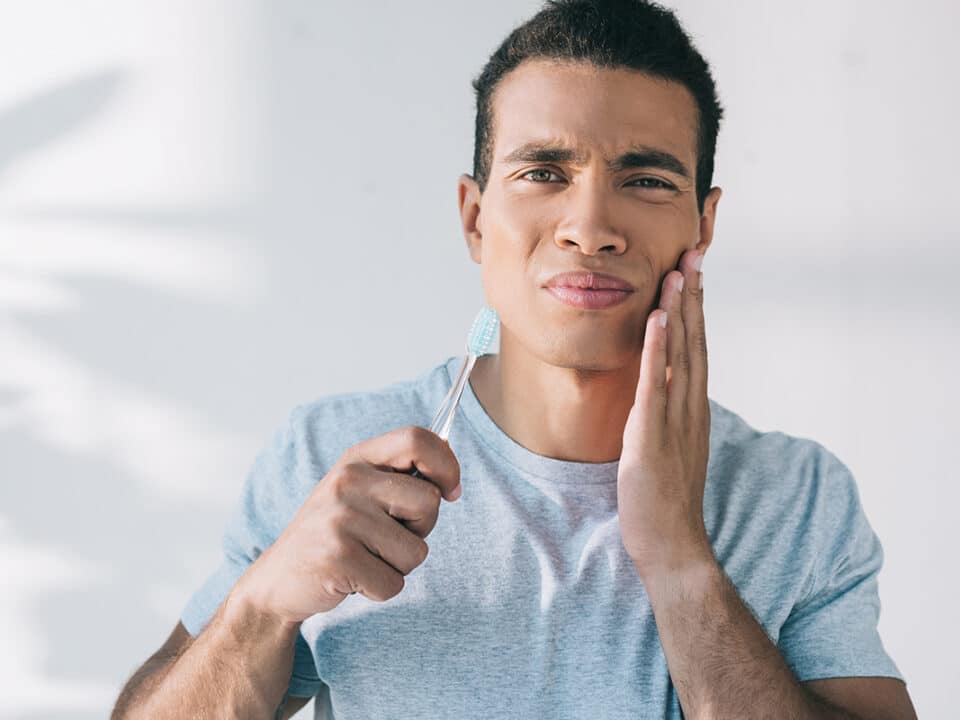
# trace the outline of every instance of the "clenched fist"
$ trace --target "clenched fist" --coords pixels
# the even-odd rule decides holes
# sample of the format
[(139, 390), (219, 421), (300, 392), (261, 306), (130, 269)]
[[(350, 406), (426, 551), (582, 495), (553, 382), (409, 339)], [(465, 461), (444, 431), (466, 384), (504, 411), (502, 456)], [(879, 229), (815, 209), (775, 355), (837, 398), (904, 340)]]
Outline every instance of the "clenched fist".
[[(436, 525), (441, 498), (454, 502), (460, 495), (460, 466), (450, 446), (436, 434), (419, 426), (409, 426), (380, 435), (349, 448), (313, 490), (282, 534), (251, 566), (238, 582), (238, 588), (258, 609), (287, 623), (299, 623), (311, 615), (332, 610), (349, 594), (357, 592), (375, 601), (384, 601), (398, 594), (404, 587), (404, 576), (425, 561), (429, 549), (424, 539)], [(408, 474), (415, 466), (424, 477), (414, 477)]]

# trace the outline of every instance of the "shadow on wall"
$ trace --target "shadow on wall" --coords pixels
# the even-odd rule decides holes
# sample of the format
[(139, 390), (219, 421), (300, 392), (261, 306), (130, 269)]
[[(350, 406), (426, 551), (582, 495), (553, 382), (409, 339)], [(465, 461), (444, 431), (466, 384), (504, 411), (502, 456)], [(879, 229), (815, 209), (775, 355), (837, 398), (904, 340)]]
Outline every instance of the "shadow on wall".
[[(218, 398), (185, 391), (182, 372), (191, 372), (190, 348), (210, 342), (208, 363), (229, 366), (235, 347), (222, 337), (245, 332), (233, 306), (258, 296), (263, 270), (255, 254), (236, 240), (257, 228), (242, 211), (231, 208), (178, 208), (9, 205), (0, 207), (0, 573), (6, 587), (0, 598), (0, 673), (4, 678), (3, 717), (103, 717), (145, 647), (157, 647), (172, 626), (186, 595), (216, 563), (223, 510), (232, 502), (261, 437), (225, 429), (235, 408), (220, 406)], [(13, 184), (16, 171), (44, 162), (59, 143), (105, 116), (134, 80), (122, 70), (108, 69), (58, 84), (0, 113), (0, 187)]]
[(37, 94), (15, 106), (0, 112), (0, 182), (11, 166), (20, 160), (30, 158), (34, 153), (41, 152), (71, 132), (92, 121), (103, 112), (123, 88), (127, 80), (123, 72), (117, 69), (111, 69), (65, 82)]

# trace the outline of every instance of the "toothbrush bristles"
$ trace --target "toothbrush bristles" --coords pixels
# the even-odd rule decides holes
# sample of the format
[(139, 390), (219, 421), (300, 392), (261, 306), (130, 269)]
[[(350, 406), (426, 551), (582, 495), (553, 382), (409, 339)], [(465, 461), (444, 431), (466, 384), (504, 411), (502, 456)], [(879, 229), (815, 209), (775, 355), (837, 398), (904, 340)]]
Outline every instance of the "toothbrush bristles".
[(468, 352), (478, 356), (484, 354), (490, 346), (499, 321), (497, 313), (492, 307), (484, 306), (478, 313), (474, 321), (467, 339)]

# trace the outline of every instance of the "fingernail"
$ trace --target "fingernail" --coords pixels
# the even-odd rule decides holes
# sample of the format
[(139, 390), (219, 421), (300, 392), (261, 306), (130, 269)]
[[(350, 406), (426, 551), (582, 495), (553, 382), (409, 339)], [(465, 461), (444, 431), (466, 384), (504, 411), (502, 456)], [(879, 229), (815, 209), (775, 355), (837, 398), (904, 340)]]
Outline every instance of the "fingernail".
[(698, 285), (699, 289), (703, 290), (703, 272), (699, 272), (698, 275)]
[(660, 315), (658, 319), (660, 327), (662, 328), (666, 327), (667, 319), (667, 313), (665, 312)]
[(683, 276), (681, 276), (677, 285), (677, 291), (679, 292), (683, 290), (685, 280)]
[(455, 501), (459, 499), (462, 493), (462, 484), (461, 482), (450, 494), (451, 501)]
[(694, 270), (700, 271), (704, 257), (703, 253), (699, 253), (693, 261), (692, 263)]

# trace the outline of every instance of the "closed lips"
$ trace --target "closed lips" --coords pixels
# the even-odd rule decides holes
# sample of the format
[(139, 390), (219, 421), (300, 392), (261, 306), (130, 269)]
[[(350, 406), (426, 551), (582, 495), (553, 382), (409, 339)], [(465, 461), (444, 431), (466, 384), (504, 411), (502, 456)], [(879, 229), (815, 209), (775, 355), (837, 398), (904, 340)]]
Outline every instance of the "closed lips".
[(547, 282), (547, 287), (567, 287), (591, 290), (618, 290), (630, 292), (635, 290), (631, 284), (619, 277), (603, 273), (589, 272), (566, 272), (554, 276)]
[(598, 311), (624, 304), (635, 289), (626, 281), (614, 275), (587, 271), (563, 273), (553, 276), (545, 288), (555, 299), (568, 306), (582, 310)]

